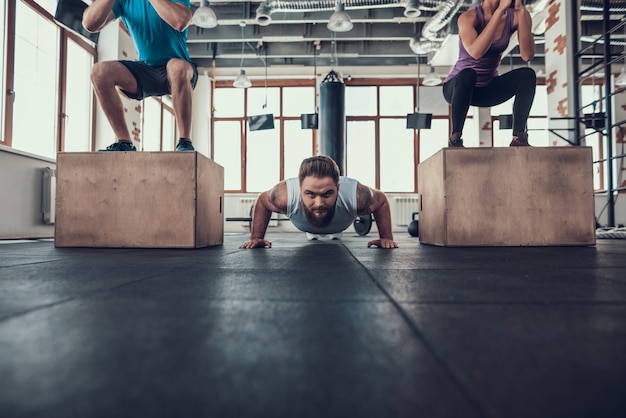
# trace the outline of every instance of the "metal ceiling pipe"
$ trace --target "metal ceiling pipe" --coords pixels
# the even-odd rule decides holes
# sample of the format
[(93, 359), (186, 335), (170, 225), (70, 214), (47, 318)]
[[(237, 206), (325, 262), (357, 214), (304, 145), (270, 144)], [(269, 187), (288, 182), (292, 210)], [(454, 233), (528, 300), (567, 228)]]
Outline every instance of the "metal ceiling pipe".
[(425, 23), (422, 29), (422, 37), (431, 41), (441, 41), (438, 33), (449, 24), (452, 19), (464, 4), (466, 0), (447, 0), (445, 4), (441, 8), (429, 21)]
[(426, 55), (431, 52), (435, 51), (441, 47), (441, 42), (437, 42), (428, 40), (423, 38), (421, 39), (414, 38), (409, 41), (409, 46), (413, 52), (417, 55)]
[(271, 14), (272, 12), (271, 8), (268, 4), (268, 2), (262, 2), (258, 7), (256, 11), (256, 15), (255, 20), (260, 26), (266, 26), (270, 24), (271, 20)]
[[(580, 10), (584, 11), (601, 12), (604, 10), (604, 4), (603, 0), (581, 0)], [(609, 12), (614, 13), (626, 13), (626, 1), (622, 0), (611, 0), (609, 10)]]
[[(272, 12), (311, 12), (329, 10), (335, 10), (336, 0), (269, 0), (267, 4)], [(346, 9), (352, 9), (382, 7), (399, 7), (404, 5), (408, 0), (342, 0)]]
[(417, 17), (421, 15), (421, 11), (419, 8), (419, 0), (407, 0), (406, 2), (405, 9), (403, 13), (405, 17), (413, 18)]

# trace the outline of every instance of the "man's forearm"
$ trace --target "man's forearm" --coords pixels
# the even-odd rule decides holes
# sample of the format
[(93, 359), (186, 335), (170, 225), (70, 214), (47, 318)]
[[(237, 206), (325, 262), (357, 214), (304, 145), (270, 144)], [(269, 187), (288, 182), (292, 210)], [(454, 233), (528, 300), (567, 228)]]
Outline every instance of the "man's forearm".
[(376, 222), (380, 238), (393, 239), (392, 226), (390, 207), (386, 200), (373, 214)]
[(173, 2), (169, 0), (149, 0), (161, 18), (173, 28), (179, 31), (183, 31), (190, 23), (192, 16), (191, 10), (188, 7), (181, 3)]
[(267, 228), (272, 215), (272, 211), (266, 208), (262, 203), (259, 198), (256, 203), (254, 208), (252, 220), (251, 235), (251, 239), (264, 239)]
[(90, 32), (99, 32), (108, 22), (112, 12), (113, 5), (115, 4), (115, 0), (94, 0), (85, 10), (83, 14), (82, 23), (85, 29)]

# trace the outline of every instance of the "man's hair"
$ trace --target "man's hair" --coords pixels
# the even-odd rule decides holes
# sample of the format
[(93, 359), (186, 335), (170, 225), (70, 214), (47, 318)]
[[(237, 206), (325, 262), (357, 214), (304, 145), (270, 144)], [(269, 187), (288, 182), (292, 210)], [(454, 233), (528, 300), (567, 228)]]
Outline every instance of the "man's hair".
[(306, 177), (312, 176), (318, 178), (331, 177), (336, 184), (339, 184), (340, 171), (338, 166), (334, 160), (327, 156), (315, 156), (303, 160), (300, 166), (299, 173), (299, 183), (301, 184)]

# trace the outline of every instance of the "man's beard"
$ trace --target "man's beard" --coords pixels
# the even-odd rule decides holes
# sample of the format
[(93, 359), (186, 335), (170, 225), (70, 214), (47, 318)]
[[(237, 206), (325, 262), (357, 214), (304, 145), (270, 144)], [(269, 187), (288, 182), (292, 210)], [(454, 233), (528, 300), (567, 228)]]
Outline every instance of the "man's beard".
[(325, 212), (318, 212), (314, 210), (309, 209), (301, 202), (302, 207), (306, 218), (309, 224), (315, 227), (322, 228), (328, 226), (331, 222), (333, 218), (335, 210), (335, 207), (325, 208)]

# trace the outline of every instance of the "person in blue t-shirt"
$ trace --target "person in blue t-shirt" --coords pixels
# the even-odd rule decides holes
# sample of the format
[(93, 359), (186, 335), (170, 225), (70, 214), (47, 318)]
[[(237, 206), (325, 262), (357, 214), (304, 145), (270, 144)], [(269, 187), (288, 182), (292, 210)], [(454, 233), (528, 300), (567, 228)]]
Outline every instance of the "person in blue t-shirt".
[(391, 223), (390, 207), (386, 196), (383, 192), (370, 188), (351, 178), (342, 176), (336, 163), (328, 156), (316, 156), (305, 159), (301, 164), (298, 178), (292, 178), (282, 181), (269, 190), (260, 194), (255, 205), (252, 220), (251, 238), (240, 246), (240, 248), (258, 248), (271, 247), (271, 242), (264, 238), (272, 212), (286, 214), (292, 223), (300, 230), (306, 232), (309, 239), (316, 239), (320, 234), (329, 235), (333, 238), (351, 225), (358, 216), (373, 214), (379, 233), (379, 239), (368, 242), (368, 247), (375, 246), (382, 248), (397, 248), (398, 246), (393, 237)]
[(141, 100), (147, 97), (171, 94), (174, 111), (180, 137), (176, 150), (183, 151), (194, 150), (191, 139), (192, 93), (197, 81), (198, 73), (195, 64), (191, 62), (186, 44), (187, 36), (187, 28), (191, 20), (190, 0), (94, 0), (84, 13), (82, 22), (85, 29), (91, 32), (99, 32), (106, 25), (117, 18), (121, 19), (133, 40), (138, 53), (138, 61), (123, 60), (98, 62), (92, 67), (91, 78), (97, 98), (113, 129), (117, 141), (102, 151), (135, 151), (125, 119), (123, 106), (119, 92), (132, 99)]

